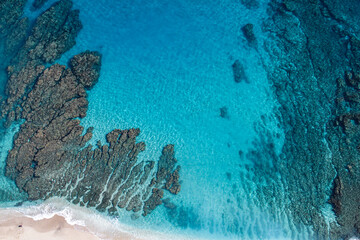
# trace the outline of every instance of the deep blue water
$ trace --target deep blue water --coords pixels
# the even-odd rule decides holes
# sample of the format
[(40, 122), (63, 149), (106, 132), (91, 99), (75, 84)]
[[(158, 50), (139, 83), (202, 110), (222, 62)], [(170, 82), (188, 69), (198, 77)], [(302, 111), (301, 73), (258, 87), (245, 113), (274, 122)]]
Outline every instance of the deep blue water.
[[(249, 161), (239, 155), (239, 150), (245, 154), (253, 148), (253, 141), (259, 138), (253, 126), (261, 121), (261, 116), (266, 115), (270, 119), (264, 127), (274, 135), (283, 135), (272, 112), (276, 106), (263, 64), (267, 59), (262, 44), (265, 36), (261, 29), (262, 22), (266, 17), (267, 0), (260, 1), (258, 8), (248, 9), (237, 0), (217, 0), (211, 1), (195, 0), (143, 0), (99, 1), (76, 0), (73, 7), (79, 9), (83, 28), (78, 37), (76, 46), (64, 55), (58, 62), (66, 65), (70, 57), (85, 50), (98, 50), (103, 56), (101, 75), (98, 83), (89, 93), (89, 103), (88, 115), (80, 121), (84, 127), (95, 126), (93, 144), (98, 140), (105, 141), (105, 134), (115, 128), (123, 129), (137, 127), (141, 129), (139, 140), (147, 142), (147, 150), (141, 154), (140, 159), (157, 159), (163, 146), (170, 143), (175, 144), (176, 156), (181, 167), (182, 190), (174, 200), (179, 212), (175, 217), (164, 207), (159, 207), (150, 216), (133, 221), (125, 211), (119, 218), (121, 222), (143, 228), (149, 228), (182, 234), (190, 233), (194, 235), (217, 239), (252, 239), (290, 236), (289, 224), (285, 215), (275, 216), (277, 222), (272, 219), (269, 212), (260, 207), (255, 193), (256, 185), (252, 171), (244, 167)], [(231, 65), (236, 58), (243, 63), (249, 82), (235, 83)], [(250, 47), (240, 28), (248, 23), (253, 23), (258, 41), (258, 48)], [(2, 145), (0, 170), (3, 171), (6, 149), (11, 148), (11, 136), (10, 132)], [(33, 19), (55, 1), (49, 1), (40, 11), (34, 12), (27, 8), (26, 15)], [(14, 188), (14, 184), (2, 177), (0, 184), (6, 188)], [(219, 117), (222, 106), (228, 109), (228, 118)], [(275, 144), (277, 149), (281, 148), (282, 140), (281, 136)]]

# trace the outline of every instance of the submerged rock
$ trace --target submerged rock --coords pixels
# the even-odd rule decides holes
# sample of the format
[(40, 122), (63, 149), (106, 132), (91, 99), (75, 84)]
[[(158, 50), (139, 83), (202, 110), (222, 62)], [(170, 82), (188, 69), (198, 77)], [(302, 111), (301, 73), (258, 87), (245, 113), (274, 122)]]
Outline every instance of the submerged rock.
[(244, 82), (249, 83), (249, 81), (245, 73), (244, 67), (243, 66), (239, 60), (235, 60), (235, 61), (232, 65), (233, 75), (234, 77), (234, 81), (237, 83), (241, 83), (239, 82), (246, 81)]
[(225, 106), (221, 108), (220, 109), (220, 116), (221, 118), (225, 118), (229, 119), (229, 117), (228, 110), (226, 106)]
[(230, 172), (226, 172), (226, 176), (229, 181), (231, 181), (232, 177), (232, 176)]
[(169, 209), (176, 209), (177, 207), (175, 204), (169, 201), (168, 202), (162, 201), (164, 202), (164, 206)]
[(244, 35), (248, 41), (248, 42), (252, 44), (256, 42), (256, 39), (253, 28), (254, 27), (253, 24), (249, 23), (247, 24), (241, 28), (242, 31)]

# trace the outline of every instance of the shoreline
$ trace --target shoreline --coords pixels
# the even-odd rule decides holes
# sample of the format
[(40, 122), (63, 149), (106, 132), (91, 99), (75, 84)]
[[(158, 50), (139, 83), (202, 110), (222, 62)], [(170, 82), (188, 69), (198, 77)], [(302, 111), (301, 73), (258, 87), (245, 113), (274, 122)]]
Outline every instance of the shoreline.
[[(71, 225), (66, 221), (64, 217), (57, 215), (57, 214), (50, 218), (46, 218), (39, 220), (35, 220), (30, 217), (26, 216), (15, 210), (10, 210), (6, 209), (4, 210), (0, 210), (0, 240), (21, 239), (36, 239), (40, 240), (44, 239), (50, 239), (59, 240), (66, 239), (89, 240), (96, 240), (103, 239), (90, 232), (87, 228), (79, 225)], [(122, 238), (125, 239), (132, 239), (130, 238)]]
[(53, 198), (39, 204), (30, 206), (10, 207), (0, 207), (0, 240), (10, 240), (14, 239), (27, 240), (31, 239), (44, 240), (52, 239), (57, 240), (71, 239), (82, 240), (101, 240), (99, 239), (109, 240), (166, 240), (170, 239), (175, 240), (182, 240), (207, 239), (199, 237), (198, 234), (192, 235), (184, 235), (177, 233), (164, 232), (138, 227), (131, 226), (101, 215), (89, 209), (74, 205), (58, 198)]
[(90, 227), (77, 224), (72, 224), (67, 221), (65, 217), (55, 213), (50, 217), (45, 217), (37, 220), (36, 217), (32, 217), (14, 209), (7, 208), (5, 209), (0, 209), (0, 240), (11, 240), (13, 239), (26, 240), (30, 239), (45, 240), (51, 239), (56, 240), (65, 240), (69, 239), (84, 240), (139, 240), (146, 240), (144, 239), (114, 228), (112, 233), (103, 231), (99, 231)]

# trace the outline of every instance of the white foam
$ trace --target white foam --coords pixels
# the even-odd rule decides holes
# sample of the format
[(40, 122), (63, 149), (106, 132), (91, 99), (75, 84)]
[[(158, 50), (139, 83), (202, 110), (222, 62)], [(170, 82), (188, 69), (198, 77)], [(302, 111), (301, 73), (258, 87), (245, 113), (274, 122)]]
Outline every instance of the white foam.
[(163, 232), (147, 229), (142, 229), (119, 222), (116, 218), (105, 216), (88, 208), (77, 206), (59, 198), (52, 198), (36, 205), (7, 208), (7, 210), (13, 210), (37, 221), (45, 219), (49, 219), (57, 215), (64, 217), (67, 223), (74, 226), (75, 225), (86, 227), (88, 230), (102, 239), (112, 239), (119, 235), (126, 234), (135, 239), (152, 239), (156, 240), (167, 239), (182, 240), (195, 239), (203, 239), (193, 235), (182, 235), (170, 232)]
[(81, 218), (76, 218), (75, 214), (76, 210), (76, 206), (69, 203), (61, 199), (54, 198), (48, 201), (46, 201), (40, 204), (27, 207), (21, 207), (17, 210), (26, 216), (31, 218), (37, 221), (44, 219), (50, 219), (56, 215), (64, 217), (67, 222), (71, 225), (76, 225), (85, 226), (85, 221), (81, 220)]

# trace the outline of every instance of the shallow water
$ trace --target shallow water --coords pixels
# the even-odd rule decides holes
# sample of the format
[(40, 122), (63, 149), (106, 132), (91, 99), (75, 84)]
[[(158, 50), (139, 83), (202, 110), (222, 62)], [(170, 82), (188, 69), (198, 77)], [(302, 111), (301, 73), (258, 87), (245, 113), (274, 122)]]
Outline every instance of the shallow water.
[(19, 192), (19, 190), (16, 186), (14, 182), (4, 176), (6, 163), (7, 152), (11, 149), (12, 145), (12, 141), (14, 134), (19, 130), (19, 124), (13, 124), (8, 130), (0, 129), (0, 186), (0, 206), (2, 202), (3, 203), (9, 202), (10, 206), (14, 202), (20, 201), (26, 199), (26, 194)]
[[(257, 183), (253, 171), (244, 167), (249, 162), (245, 156), (254, 148), (253, 141), (259, 138), (254, 126), (259, 123), (274, 136), (280, 136), (275, 144), (279, 152), (282, 142), (282, 130), (278, 128), (273, 112), (277, 105), (272, 95), (263, 64), (266, 54), (261, 44), (266, 36), (261, 31), (261, 23), (266, 17), (267, 0), (262, 1), (257, 8), (248, 9), (238, 1), (230, 0), (202, 1), (178, 0), (156, 1), (108, 1), (102, 0), (94, 1), (76, 0), (73, 7), (79, 9), (83, 28), (78, 37), (76, 46), (64, 55), (58, 62), (66, 65), (70, 57), (85, 50), (98, 50), (103, 56), (101, 75), (98, 83), (89, 93), (89, 103), (88, 115), (80, 121), (84, 127), (95, 126), (92, 144), (98, 140), (105, 141), (105, 134), (113, 129), (141, 128), (141, 134), (138, 140), (147, 142), (147, 150), (138, 157), (142, 159), (158, 159), (163, 146), (170, 143), (175, 144), (176, 156), (181, 167), (182, 188), (180, 194), (171, 200), (177, 207), (175, 211), (161, 206), (148, 217), (131, 220), (131, 214), (124, 211), (118, 220), (136, 227), (180, 234), (188, 234), (217, 239), (239, 239), (286, 237), (289, 231), (286, 214), (271, 217), (265, 206), (261, 207), (255, 192)], [(235, 83), (231, 65), (237, 58), (244, 66), (249, 82)], [(248, 23), (254, 24), (258, 47), (250, 47), (240, 28)], [(0, 171), (4, 167), (6, 152), (11, 146), (11, 132), (3, 139), (7, 144), (2, 150)], [(29, 3), (25, 14), (33, 19), (54, 1), (50, 1), (40, 11), (32, 12)], [(222, 118), (219, 111), (224, 106), (228, 111), (228, 118)], [(14, 187), (10, 181), (2, 179), (4, 188)], [(263, 124), (262, 115), (266, 115), (268, 120)]]

